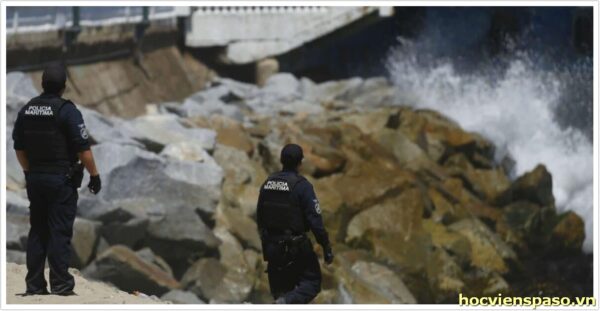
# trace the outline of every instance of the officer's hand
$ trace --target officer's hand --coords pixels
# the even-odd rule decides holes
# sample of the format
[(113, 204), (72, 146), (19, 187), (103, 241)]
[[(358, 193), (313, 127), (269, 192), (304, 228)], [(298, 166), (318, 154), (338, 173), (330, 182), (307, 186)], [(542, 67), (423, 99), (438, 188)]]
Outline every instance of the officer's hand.
[(101, 188), (101, 181), (99, 175), (95, 175), (97, 176), (90, 176), (90, 180), (88, 184), (88, 188), (91, 193), (96, 194), (100, 192)]
[(334, 256), (332, 249), (330, 246), (328, 246), (324, 248), (324, 260), (327, 265), (329, 265), (333, 262)]

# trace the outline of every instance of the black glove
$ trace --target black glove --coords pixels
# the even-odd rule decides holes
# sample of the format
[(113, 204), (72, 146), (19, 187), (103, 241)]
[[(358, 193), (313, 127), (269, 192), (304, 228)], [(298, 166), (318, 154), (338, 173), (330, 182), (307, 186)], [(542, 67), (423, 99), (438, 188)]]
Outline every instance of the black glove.
[(96, 194), (100, 192), (101, 188), (101, 181), (99, 175), (95, 175), (97, 176), (90, 176), (90, 180), (88, 184), (88, 188), (91, 193)]
[(327, 265), (329, 265), (333, 262), (334, 256), (331, 246), (326, 246), (328, 247), (324, 247), (324, 260)]

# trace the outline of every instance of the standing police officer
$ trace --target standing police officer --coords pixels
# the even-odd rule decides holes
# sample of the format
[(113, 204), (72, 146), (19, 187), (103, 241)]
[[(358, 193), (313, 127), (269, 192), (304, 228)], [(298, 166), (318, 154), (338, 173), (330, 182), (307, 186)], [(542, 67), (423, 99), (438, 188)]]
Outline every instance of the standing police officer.
[(66, 84), (66, 72), (63, 66), (55, 64), (46, 68), (42, 77), (43, 94), (34, 98), (20, 110), (13, 131), (14, 148), (19, 162), (25, 174), (27, 192), (30, 203), (30, 229), (28, 237), (26, 261), (28, 272), (25, 279), (26, 283), (25, 295), (48, 294), (47, 285), (44, 275), (45, 262), (47, 257), (50, 270), (50, 289), (53, 294), (64, 295), (73, 295), (74, 278), (68, 271), (71, 252), (71, 240), (76, 213), (78, 196), (77, 189), (81, 184), (84, 166), (91, 176), (88, 187), (92, 193), (97, 194), (101, 188), (101, 182), (95, 164), (88, 140), (88, 134), (81, 113), (71, 101), (62, 98)]
[(300, 146), (293, 144), (288, 144), (281, 151), (281, 162), (283, 166), (283, 170), (270, 176), (261, 187), (257, 207), (257, 222), (263, 246), (263, 257), (268, 263), (267, 271), (271, 292), (277, 304), (309, 303), (321, 291), (321, 273), (319, 263), (311, 242), (306, 233), (310, 229), (323, 249), (325, 262), (329, 265), (334, 259), (327, 232), (324, 227), (319, 204), (311, 184), (297, 172), (303, 158), (303, 152)]

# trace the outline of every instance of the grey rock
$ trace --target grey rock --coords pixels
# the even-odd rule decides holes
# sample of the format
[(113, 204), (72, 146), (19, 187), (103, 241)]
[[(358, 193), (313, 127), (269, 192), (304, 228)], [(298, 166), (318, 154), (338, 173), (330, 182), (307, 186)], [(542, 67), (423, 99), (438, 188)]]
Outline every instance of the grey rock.
[(180, 115), (188, 117), (203, 116), (208, 117), (214, 114), (224, 115), (231, 118), (239, 121), (243, 121), (244, 116), (239, 107), (232, 103), (228, 104), (218, 99), (200, 99), (192, 97), (185, 100), (179, 109)]
[(118, 127), (119, 131), (145, 145), (147, 149), (156, 152), (160, 152), (166, 144), (185, 141), (202, 146), (203, 148), (210, 151), (214, 148), (216, 136), (216, 132), (210, 129), (200, 128), (188, 128), (178, 121), (178, 117), (174, 115), (162, 115), (145, 115), (123, 123)]
[(26, 250), (28, 235), (30, 226), (29, 223), (29, 217), (25, 215), (13, 214), (7, 213), (6, 224), (6, 245), (7, 249), (20, 250)]
[[(6, 144), (6, 167), (7, 189), (15, 190), (24, 189), (25, 187), (25, 176), (16, 156), (15, 150), (13, 148), (13, 143), (12, 138), (7, 137)], [(8, 131), (7, 129), (7, 136), (11, 134), (8, 133), (12, 133), (12, 130)]]
[(180, 206), (169, 209), (166, 216), (162, 220), (150, 223), (147, 232), (146, 244), (157, 254), (165, 259), (173, 269), (176, 275), (182, 273), (189, 264), (188, 262), (198, 256), (202, 256), (214, 254), (220, 243), (219, 239), (215, 237), (211, 230), (193, 210)]
[(120, 289), (129, 292), (137, 291), (149, 295), (162, 295), (171, 290), (180, 288), (180, 284), (173, 277), (156, 265), (144, 259), (127, 247), (120, 245), (116, 245), (111, 247), (98, 256), (93, 262), (81, 272), (84, 276), (113, 284)]
[(71, 257), (71, 266), (75, 268), (80, 269), (87, 265), (93, 257), (98, 240), (98, 228), (100, 227), (100, 223), (76, 217), (73, 228), (73, 236), (71, 242), (73, 251)]
[(6, 201), (7, 213), (26, 215), (29, 215), (29, 202), (26, 198), (26, 194), (25, 191), (18, 192), (7, 190), (6, 193)]
[(267, 96), (277, 98), (281, 100), (288, 99), (295, 99), (300, 97), (300, 83), (294, 75), (290, 73), (278, 73), (268, 78), (264, 87), (260, 91), (262, 96)]
[[(119, 143), (117, 142), (106, 142), (92, 146), (92, 150), (99, 173), (103, 178), (109, 177), (111, 172), (116, 168), (128, 165), (133, 160), (137, 158), (152, 159), (159, 159), (159, 156), (151, 152), (142, 149), (137, 146)], [(84, 180), (88, 180), (85, 177)]]
[(317, 104), (302, 100), (297, 100), (292, 102), (283, 104), (280, 108), (280, 113), (286, 115), (284, 114), (292, 115), (300, 113), (306, 113), (310, 115), (322, 114), (324, 110), (323, 107)]
[(166, 145), (164, 149), (161, 151), (160, 155), (168, 159), (173, 159), (183, 161), (187, 161), (205, 163), (209, 163), (214, 164), (214, 161), (208, 152), (204, 150), (201, 146), (186, 142), (179, 142)]
[(101, 235), (110, 245), (121, 244), (133, 248), (137, 243), (145, 238), (147, 228), (149, 223), (149, 219), (139, 218), (133, 218), (125, 222), (113, 222), (103, 225), (101, 229)]
[(259, 89), (256, 96), (246, 100), (246, 104), (253, 110), (258, 113), (268, 115), (274, 115), (280, 111), (282, 103), (291, 102), (301, 98), (300, 83), (291, 73), (279, 73), (270, 77), (263, 88)]
[(155, 254), (154, 253), (150, 248), (146, 247), (142, 249), (137, 251), (136, 250), (136, 254), (145, 261), (150, 262), (161, 268), (163, 271), (172, 276), (173, 274), (172, 270), (165, 260)]
[(111, 247), (111, 245), (102, 237), (100, 237), (97, 244), (95, 254), (98, 256), (105, 252), (105, 251)]
[(12, 133), (12, 127), (19, 111), (31, 98), (38, 96), (41, 93), (35, 88), (31, 79), (27, 74), (20, 72), (12, 72), (6, 74), (6, 86), (7, 84), (6, 93), (6, 111), (7, 129), (11, 129), (8, 133)]
[(106, 186), (101, 195), (108, 200), (115, 201), (129, 199), (133, 196), (137, 198), (154, 199), (159, 205), (170, 206), (185, 206), (191, 209), (198, 209), (205, 213), (213, 213), (220, 196), (220, 186), (222, 179), (222, 172), (216, 164), (202, 163), (187, 161), (166, 161), (162, 159), (149, 159), (137, 157), (126, 166), (116, 168), (107, 179)]
[(196, 262), (187, 270), (182, 279), (182, 285), (188, 290), (211, 303), (241, 303), (247, 299), (253, 285), (253, 279), (246, 274), (233, 269), (228, 270), (226, 266), (214, 258), (202, 258)]
[(259, 91), (258, 87), (254, 84), (245, 83), (237, 81), (227, 78), (216, 78), (215, 81), (220, 84), (227, 87), (231, 94), (239, 98), (243, 99), (247, 99), (255, 97)]
[(373, 288), (374, 291), (380, 292), (382, 296), (386, 297), (392, 304), (416, 304), (417, 300), (406, 286), (400, 277), (386, 267), (377, 263), (372, 262), (358, 261), (352, 265), (351, 271), (357, 276), (357, 278), (367, 286)]
[(107, 117), (94, 110), (78, 105), (78, 108), (82, 114), (83, 119), (90, 138), (93, 143), (115, 142), (121, 144), (139, 144), (119, 131), (117, 127), (120, 123), (124, 122), (122, 119), (114, 117)]
[(161, 300), (166, 301), (170, 301), (176, 304), (205, 304), (205, 302), (200, 299), (193, 293), (180, 290), (172, 290), (162, 296), (161, 295)]
[(230, 232), (247, 248), (252, 248), (256, 250), (261, 250), (261, 241), (258, 232), (257, 224), (255, 223), (253, 219), (241, 212), (241, 210), (236, 208), (222, 207), (224, 208), (219, 209), (217, 217), (218, 223), (223, 225)]
[(26, 253), (22, 251), (10, 250), (9, 248), (6, 252), (6, 262), (17, 263), (15, 264), (25, 265), (26, 263)]
[(347, 80), (335, 81), (330, 81), (322, 83), (312, 87), (307, 87), (310, 91), (305, 91), (303, 94), (304, 99), (310, 101), (319, 103), (332, 101), (336, 99), (342, 99), (346, 97), (349, 92), (363, 84), (363, 79), (359, 78), (352, 78)]

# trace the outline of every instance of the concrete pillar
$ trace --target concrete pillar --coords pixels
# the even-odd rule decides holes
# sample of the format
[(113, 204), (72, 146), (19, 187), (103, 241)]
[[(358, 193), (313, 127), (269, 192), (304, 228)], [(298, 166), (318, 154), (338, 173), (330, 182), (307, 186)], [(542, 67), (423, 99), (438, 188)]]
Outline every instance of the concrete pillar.
[(256, 64), (256, 84), (261, 87), (265, 84), (269, 77), (279, 72), (279, 65), (278, 61), (274, 58), (269, 58), (258, 61)]

